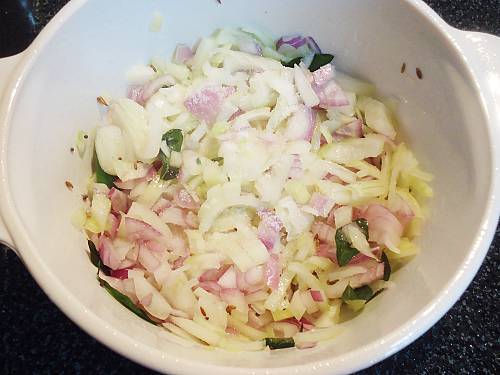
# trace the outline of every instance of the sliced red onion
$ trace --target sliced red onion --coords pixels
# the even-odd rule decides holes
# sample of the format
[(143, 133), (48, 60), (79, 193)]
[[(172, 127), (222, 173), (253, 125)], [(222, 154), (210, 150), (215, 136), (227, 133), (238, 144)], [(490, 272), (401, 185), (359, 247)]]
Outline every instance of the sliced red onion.
[(326, 64), (318, 69), (312, 73), (312, 83), (317, 86), (320, 87), (324, 85), (330, 81), (334, 78), (334, 72), (333, 68), (331, 64)]
[(372, 259), (367, 261), (359, 264), (367, 269), (366, 273), (356, 275), (351, 278), (349, 283), (353, 288), (357, 288), (361, 286), (366, 285), (378, 280), (382, 280), (384, 273), (384, 262), (378, 262)]
[(307, 42), (306, 38), (300, 35), (290, 35), (286, 36), (283, 36), (277, 40), (276, 45), (276, 49), (279, 50), (282, 45), (286, 44), (291, 46), (295, 48), (299, 48)]
[(311, 86), (320, 100), (319, 107), (327, 109), (328, 108), (348, 105), (349, 101), (342, 89), (335, 83), (333, 66), (331, 64), (327, 64), (312, 73), (312, 79)]
[(279, 239), (279, 233), (283, 225), (280, 219), (273, 211), (269, 210), (259, 210), (257, 213), (261, 220), (258, 226), (257, 234), (259, 239), (264, 245), (268, 250), (272, 250), (275, 244)]
[(308, 36), (305, 38), (308, 46), (311, 51), (317, 54), (321, 54), (322, 53), (320, 48), (316, 41), (310, 36)]
[(187, 60), (191, 59), (194, 55), (192, 49), (188, 46), (184, 44), (178, 44), (175, 50), (173, 58), (173, 62), (179, 64), (185, 63)]
[(295, 346), (298, 349), (306, 349), (313, 348), (318, 344), (314, 342), (299, 342), (301, 343), (296, 343)]
[(288, 177), (291, 179), (298, 179), (302, 177), (304, 173), (300, 156), (301, 155), (293, 154), (292, 164), (289, 171)]
[(175, 270), (183, 266), (185, 261), (188, 257), (190, 255), (185, 255), (178, 258), (174, 261), (172, 265), (172, 269)]
[(191, 211), (188, 211), (185, 217), (185, 221), (188, 227), (192, 229), (194, 229), (198, 228), (199, 224), (199, 219), (197, 215)]
[(108, 221), (110, 224), (110, 229), (105, 233), (112, 239), (114, 239), (116, 236), (120, 222), (119, 216), (114, 215), (116, 214), (110, 213), (108, 216)]
[(217, 283), (224, 289), (236, 289), (237, 287), (237, 277), (236, 272), (233, 267), (229, 267), (226, 271), (219, 279)]
[(173, 203), (179, 207), (186, 209), (193, 210), (197, 210), (200, 206), (200, 204), (194, 200), (187, 190), (183, 189), (179, 189), (175, 194), (173, 198)]
[(153, 206), (152, 209), (152, 211), (159, 215), (166, 209), (170, 207), (172, 207), (172, 202), (164, 198), (160, 198)]
[(323, 296), (321, 292), (317, 290), (310, 290), (310, 292), (312, 299), (316, 302), (323, 302)]
[(243, 52), (255, 55), (261, 56), (262, 54), (262, 50), (260, 45), (254, 41), (250, 39), (243, 39), (238, 43), (238, 47), (241, 52)]
[(279, 285), (280, 275), (281, 271), (278, 256), (272, 253), (266, 265), (266, 270), (265, 274), (266, 282), (267, 286), (273, 290), (277, 289)]
[(159, 89), (165, 86), (171, 86), (176, 83), (175, 79), (169, 75), (163, 75), (149, 82), (144, 85), (138, 86), (129, 86), (127, 93), (127, 97), (132, 100), (143, 106)]
[(330, 259), (330, 260), (336, 264), (337, 264), (336, 253), (336, 247), (332, 245), (323, 243), (319, 245), (316, 254), (318, 256)]
[(311, 329), (314, 328), (314, 324), (304, 317), (303, 317), (299, 320), (295, 319), (297, 318), (291, 317), (293, 318), (289, 318), (285, 319), (279, 321), (295, 325), (296, 326), (300, 329), (306, 330), (306, 331)]
[(143, 98), (144, 102), (148, 102), (146, 101), (152, 96), (161, 88), (165, 86), (171, 86), (175, 85), (176, 81), (175, 80), (172, 76), (168, 75), (164, 75), (155, 79), (150, 82), (145, 86), (142, 98)]
[(320, 221), (316, 221), (312, 224), (311, 228), (311, 232), (316, 235), (320, 241), (330, 244), (334, 244), (335, 234), (335, 229), (332, 227)]
[(119, 190), (114, 187), (112, 187), (109, 192), (108, 195), (111, 201), (111, 207), (113, 212), (118, 213), (122, 212), (126, 213), (128, 211), (129, 205), (128, 198), (126, 194)]
[(335, 210), (340, 207), (339, 205), (335, 205), (330, 211), (326, 220), (326, 223), (331, 226), (335, 226)]
[(144, 174), (144, 176), (137, 178), (125, 181), (118, 180), (114, 182), (114, 185), (118, 188), (124, 190), (130, 190), (132, 189), (141, 183), (147, 181), (151, 181), (155, 176), (157, 172), (153, 165), (151, 167), (146, 170)]
[(107, 266), (113, 270), (118, 268), (120, 264), (120, 260), (115, 256), (113, 245), (111, 241), (107, 236), (101, 235), (99, 238), (99, 247), (98, 247), (101, 260)]
[(308, 330), (314, 328), (314, 323), (313, 323), (306, 318), (304, 317), (303, 316), (300, 320), (300, 321), (305, 329)]
[(139, 249), (138, 261), (145, 269), (151, 272), (154, 272), (160, 265), (161, 264), (158, 258), (156, 258), (153, 254), (146, 246), (142, 245), (141, 245)]
[(164, 209), (160, 216), (163, 222), (180, 226), (184, 228), (187, 228), (188, 226), (185, 220), (185, 214), (184, 210), (178, 207), (171, 207)]
[(227, 328), (226, 326), (225, 333), (226, 333), (230, 335), (239, 335), (239, 331), (236, 329), (232, 327), (228, 326)]
[(246, 280), (245, 278), (245, 274), (238, 269), (235, 269), (237, 282), (237, 288), (242, 291), (248, 291), (251, 286), (250, 285)]
[[(373, 260), (373, 258), (361, 253), (357, 254), (350, 260), (348, 264), (351, 265), (358, 265), (370, 260)], [(375, 246), (370, 249), (370, 250), (378, 259), (381, 255), (380, 246)]]
[(239, 109), (236, 111), (229, 117), (228, 122), (230, 122), (237, 118), (239, 116), (245, 113), (243, 110)]
[(127, 238), (132, 241), (142, 240), (140, 241), (156, 240), (161, 237), (161, 233), (154, 228), (149, 224), (143, 221), (128, 217), (125, 217), (125, 226)]
[(407, 224), (412, 221), (415, 216), (415, 215), (412, 209), (407, 202), (407, 201), (397, 196), (397, 209), (393, 209), (394, 214), (403, 226), (405, 228)]
[(153, 296), (153, 294), (151, 293), (149, 293), (143, 297), (139, 302), (141, 305), (146, 306), (150, 306), (152, 302)]
[(220, 285), (217, 282), (213, 281), (204, 281), (199, 283), (199, 287), (200, 287), (208, 292), (218, 296), (221, 293), (222, 289)]
[(357, 119), (357, 120), (343, 126), (337, 130), (332, 134), (333, 138), (338, 141), (347, 138), (359, 138), (363, 137), (363, 131), (362, 124), (361, 120)]
[(152, 251), (160, 253), (165, 251), (166, 250), (164, 246), (160, 243), (156, 241), (152, 240), (149, 240), (144, 243), (147, 248)]
[(314, 131), (316, 114), (315, 110), (306, 106), (302, 106), (293, 113), (293, 114), (288, 120), (286, 129), (284, 135), (287, 139), (294, 140), (303, 140), (310, 141), (312, 137)]
[(119, 269), (115, 270), (112, 270), (110, 276), (115, 278), (122, 279), (127, 279), (128, 277), (128, 269)]
[(129, 87), (127, 91), (127, 98), (131, 99), (132, 100), (141, 105), (145, 105), (144, 94), (144, 86), (141, 86), (133, 85)]
[(137, 262), (135, 261), (137, 260), (132, 260), (125, 258), (120, 263), (118, 270), (125, 269), (129, 269), (135, 266)]
[(220, 107), (225, 98), (231, 95), (235, 92), (235, 87), (209, 86), (193, 93), (185, 100), (184, 104), (188, 111), (192, 113), (195, 116), (209, 124), (214, 122), (220, 110)]
[(264, 275), (264, 271), (262, 266), (256, 266), (245, 272), (245, 280), (248, 284), (253, 285), (258, 285), (262, 283)]
[(308, 204), (314, 212), (316, 216), (327, 217), (335, 204), (333, 200), (327, 196), (316, 192), (315, 191), (312, 195)]
[(380, 170), (381, 169), (382, 159), (379, 155), (378, 157), (371, 157), (366, 159), (367, 162), (373, 165), (378, 169)]
[(230, 266), (228, 265), (224, 265), (217, 269), (211, 269), (204, 272), (199, 278), (199, 282), (212, 281), (217, 282), (222, 275), (227, 271)]
[(369, 231), (369, 236), (370, 240), (389, 247), (396, 246), (399, 242), (404, 229), (403, 226), (396, 216), (387, 208), (379, 204), (370, 204), (370, 205), (359, 210), (355, 210), (355, 215), (359, 218), (363, 218), (368, 221)]

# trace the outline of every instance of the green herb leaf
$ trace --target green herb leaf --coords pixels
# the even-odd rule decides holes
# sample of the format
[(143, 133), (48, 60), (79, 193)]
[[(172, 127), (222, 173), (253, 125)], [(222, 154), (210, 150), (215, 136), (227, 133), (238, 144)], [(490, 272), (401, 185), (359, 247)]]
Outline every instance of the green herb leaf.
[(96, 248), (93, 242), (89, 240), (88, 241), (88, 245), (90, 253), (89, 257), (90, 257), (91, 262), (97, 269), (101, 271), (106, 275), (110, 275), (111, 271), (111, 269), (107, 266), (102, 263), (99, 253)]
[(182, 145), (183, 141), (183, 137), (182, 130), (180, 129), (172, 129), (168, 131), (162, 136), (162, 140), (166, 141), (167, 146), (172, 150), (178, 152), (182, 151), (181, 150)]
[(384, 272), (383, 279), (384, 281), (388, 281), (390, 277), (391, 273), (391, 266), (388, 258), (384, 251), (381, 257), (381, 259), (384, 264)]
[(297, 65), (301, 62), (302, 58), (303, 57), (298, 57), (286, 62), (282, 62), (282, 65), (286, 67), (293, 68), (296, 63)]
[(362, 218), (358, 219), (357, 218), (354, 222), (356, 223), (364, 234), (367, 240), (369, 239), (369, 232), (368, 223), (366, 219)]
[(349, 284), (344, 291), (342, 295), (342, 297), (343, 301), (358, 300), (364, 300), (368, 301), (372, 298), (374, 294), (372, 290), (369, 286), (363, 286), (359, 288), (353, 289)]
[(333, 60), (334, 56), (330, 54), (315, 54), (313, 59), (310, 65), (309, 64), (309, 69), (312, 73), (313, 72), (317, 70), (321, 67), (325, 65), (330, 63)]
[(160, 179), (167, 181), (168, 180), (174, 179), (178, 176), (179, 170), (179, 168), (174, 167), (170, 166), (170, 161), (168, 157), (161, 151), (160, 152), (160, 159), (162, 162), (162, 166), (160, 170), (159, 175)]
[[(181, 129), (171, 129), (162, 136), (162, 140), (165, 141), (170, 150), (180, 152), (182, 147), (183, 139), (183, 135)], [(168, 157), (160, 150), (159, 157), (162, 163), (162, 167), (160, 171), (160, 179), (165, 180), (169, 180), (174, 179), (178, 176), (179, 168), (170, 166), (170, 158)]]
[(160, 171), (160, 177), (161, 179), (166, 181), (171, 180), (177, 178), (177, 177), (179, 173), (179, 168), (169, 166), (168, 164), (163, 164), (163, 165)]
[(265, 338), (265, 342), (268, 347), (273, 350), (276, 349), (281, 349), (285, 348), (294, 347), (295, 345), (293, 338)]
[(165, 181), (173, 179), (177, 177), (179, 172), (179, 168), (174, 167), (170, 166), (170, 161), (168, 157), (161, 151), (160, 152), (159, 157), (162, 163), (162, 166), (160, 170), (159, 175), (160, 179), (165, 180)]
[(105, 172), (100, 165), (98, 159), (97, 154), (94, 153), (93, 162), (93, 170), (95, 171), (96, 177), (96, 182), (105, 184), (109, 187), (107, 188), (112, 188), (114, 185), (114, 181), (118, 178), (115, 176), (113, 176)]
[(108, 283), (104, 280), (97, 276), (99, 282), (102, 287), (106, 289), (107, 292), (121, 304), (139, 317), (148, 322), (155, 325), (157, 324), (145, 314), (139, 307), (135, 305), (131, 299), (114, 288)]
[(340, 266), (344, 266), (349, 263), (349, 262), (355, 255), (359, 253), (357, 249), (351, 246), (347, 240), (341, 228), (336, 230), (335, 238), (336, 248), (337, 261)]

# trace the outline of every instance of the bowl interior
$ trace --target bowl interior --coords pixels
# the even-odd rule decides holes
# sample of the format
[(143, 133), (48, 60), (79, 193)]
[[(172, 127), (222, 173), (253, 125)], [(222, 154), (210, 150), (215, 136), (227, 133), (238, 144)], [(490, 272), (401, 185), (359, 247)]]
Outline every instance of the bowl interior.
[[(488, 199), (488, 183), (492, 167), (487, 141), (486, 121), (473, 84), (457, 53), (432, 23), (409, 2), (388, 0), (312, 1), (285, 0), (223, 1), (221, 6), (215, 1), (160, 1), (89, 0), (85, 2), (39, 51), (35, 61), (20, 86), (14, 108), (8, 143), (7, 168), (10, 187), (14, 202), (27, 234), (36, 249), (34, 256), (51, 280), (49, 295), (64, 293), (81, 311), (75, 319), (93, 323), (96, 315), (101, 321), (100, 329), (107, 335), (118, 335), (121, 339), (114, 348), (137, 360), (140, 352), (146, 363), (157, 368), (172, 369), (172, 357), (183, 364), (192, 361), (224, 366), (268, 368), (305, 364), (330, 358), (346, 368), (368, 365), (372, 359), (346, 355), (376, 342), (386, 355), (397, 349), (397, 344), (386, 340), (388, 334), (401, 331), (404, 324), (410, 322), (403, 333), (408, 339), (418, 332), (420, 319), (431, 313), (436, 297), (447, 298), (443, 291), (447, 283), (460, 276), (460, 267), (469, 257)], [(386, 95), (390, 95), (399, 102), (398, 115), (402, 132), (424, 168), (435, 175), (435, 196), (421, 242), (422, 253), (393, 276), (397, 287), (384, 293), (370, 304), (362, 316), (348, 323), (346, 331), (333, 343), (297, 353), (293, 350), (269, 353), (239, 354), (194, 347), (160, 329), (143, 322), (116, 303), (95, 281), (95, 272), (85, 253), (86, 242), (70, 225), (70, 216), (79, 202), (89, 170), (70, 149), (78, 129), (92, 129), (100, 117), (95, 97), (105, 92), (121, 96), (125, 91), (124, 73), (131, 64), (146, 62), (152, 55), (170, 56), (177, 42), (190, 44), (221, 26), (247, 26), (268, 31), (275, 35), (301, 33), (315, 37), (322, 49), (334, 53), (337, 68), (371, 81)], [(161, 33), (151, 33), (148, 29), (154, 10), (164, 15), (164, 24)], [(178, 366), (177, 373), (190, 373), (190, 367)], [(70, 193), (65, 186), (67, 179), (76, 186)], [(424, 74), (419, 80), (414, 72), (418, 66)], [(402, 63), (406, 62), (406, 74), (399, 73)]]

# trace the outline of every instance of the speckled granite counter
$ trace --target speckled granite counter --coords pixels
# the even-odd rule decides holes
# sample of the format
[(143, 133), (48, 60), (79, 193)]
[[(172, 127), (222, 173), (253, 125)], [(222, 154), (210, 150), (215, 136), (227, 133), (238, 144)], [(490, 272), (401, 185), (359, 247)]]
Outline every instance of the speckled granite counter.
[[(0, 251), (0, 264), (2, 272), (2, 290), (0, 294), (0, 330), (2, 338), (0, 352), (1, 374), (109, 374), (150, 373), (152, 372), (112, 352), (83, 332), (63, 315), (46, 297), (14, 254), (3, 247)], [(483, 264), (470, 287), (449, 312), (431, 329), (413, 344), (375, 366), (361, 372), (359, 374), (500, 374), (500, 315), (499, 311), (500, 291), (500, 229), (497, 229), (495, 239)], [(66, 1), (62, 0), (4, 0), (0, 6), (0, 56), (11, 54), (23, 49), (36, 34)], [(429, 4), (448, 22), (457, 28), (489, 32), (500, 36), (500, 0), (459, 1), (455, 0), (427, 0)]]

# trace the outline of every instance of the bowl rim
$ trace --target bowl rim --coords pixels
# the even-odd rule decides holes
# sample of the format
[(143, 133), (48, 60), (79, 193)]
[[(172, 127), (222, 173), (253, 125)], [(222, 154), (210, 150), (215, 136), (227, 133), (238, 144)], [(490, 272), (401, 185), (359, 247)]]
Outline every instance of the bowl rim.
[[(415, 313), (411, 319), (386, 335), (359, 348), (339, 356), (335, 360), (327, 359), (300, 365), (272, 368), (260, 368), (232, 367), (209, 364), (194, 360), (180, 359), (160, 350), (138, 342), (128, 335), (111, 327), (101, 318), (86, 309), (74, 295), (70, 293), (45, 264), (28, 234), (16, 209), (8, 181), (6, 148), (9, 132), (9, 125), (19, 92), (26, 77), (35, 63), (40, 52), (57, 32), (88, 0), (70, 0), (39, 34), (30, 47), (15, 71), (0, 106), (0, 189), (3, 193), (3, 202), (0, 206), (0, 212), (10, 233), (14, 240), (22, 260), (38, 284), (48, 296), (67, 316), (87, 333), (109, 348), (127, 358), (157, 371), (181, 374), (197, 374), (206, 371), (216, 371), (221, 375), (248, 374), (261, 374), (288, 375), (291, 371), (319, 375), (324, 374), (353, 372), (370, 366), (386, 358), (405, 347), (425, 332), (441, 318), (459, 298), (475, 276), (487, 252), (495, 231), (500, 209), (499, 195), (495, 193), (500, 187), (499, 179), (500, 151), (493, 143), (498, 131), (493, 124), (488, 123), (489, 143), (492, 168), (488, 191), (489, 201), (481, 219), (474, 242), (466, 258), (443, 289), (432, 301)], [(487, 113), (487, 107), (470, 65), (455, 43), (454, 29), (443, 21), (430, 7), (420, 0), (403, 0), (428, 21), (444, 44), (453, 51), (468, 75), (467, 79), (475, 83), (474, 90), (480, 101), (483, 113)]]

